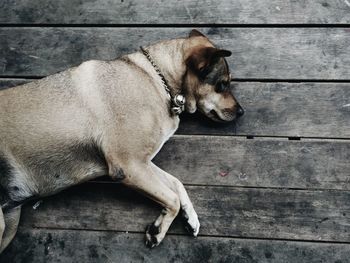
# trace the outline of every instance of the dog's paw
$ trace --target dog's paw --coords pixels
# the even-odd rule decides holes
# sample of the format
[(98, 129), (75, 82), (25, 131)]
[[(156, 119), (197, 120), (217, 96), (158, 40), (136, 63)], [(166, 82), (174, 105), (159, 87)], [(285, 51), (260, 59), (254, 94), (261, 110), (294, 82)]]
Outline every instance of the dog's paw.
[(188, 210), (183, 210), (183, 214), (182, 212), (183, 217), (185, 220), (185, 227), (189, 233), (196, 237), (198, 235), (200, 227), (200, 223), (198, 219), (198, 216), (194, 209), (189, 210), (187, 209)]
[(161, 227), (157, 226), (153, 223), (149, 225), (148, 225), (146, 229), (146, 239), (145, 243), (148, 248), (153, 248), (157, 246), (158, 246), (161, 241), (160, 239), (159, 241), (160, 228)]

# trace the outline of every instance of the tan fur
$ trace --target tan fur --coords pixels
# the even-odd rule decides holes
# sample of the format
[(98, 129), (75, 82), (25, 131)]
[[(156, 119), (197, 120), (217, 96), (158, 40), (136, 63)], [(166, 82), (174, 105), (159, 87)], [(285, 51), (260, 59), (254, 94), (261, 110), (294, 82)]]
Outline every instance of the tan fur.
[[(113, 178), (143, 193), (163, 206), (164, 210), (146, 234), (147, 244), (152, 247), (158, 245), (164, 237), (170, 225), (178, 213), (181, 207), (194, 235), (198, 234), (200, 224), (197, 215), (182, 183), (174, 177), (154, 165), (152, 160), (164, 143), (174, 134), (179, 124), (179, 117), (169, 114), (169, 98), (155, 69), (140, 51), (113, 61), (87, 61), (76, 67), (31, 83), (0, 92), (0, 165), (11, 168), (4, 174), (0, 174), (0, 184), (7, 192), (2, 194), (6, 200), (21, 202), (29, 198), (50, 195), (68, 187), (107, 173)], [(203, 35), (192, 32), (192, 36), (188, 38), (163, 41), (146, 48), (164, 75), (171, 88), (172, 95), (182, 92), (187, 98), (186, 110), (193, 114), (197, 108), (209, 117), (227, 121), (234, 119), (237, 103), (230, 92), (216, 93), (214, 85), (203, 83), (187, 63), (191, 59), (195, 66), (201, 68), (212, 63), (201, 57), (204, 48), (211, 48), (215, 55), (216, 50), (211, 42)], [(3, 232), (2, 249), (6, 246), (16, 231), (20, 208), (16, 207), (5, 213), (18, 216), (7, 221), (0, 212), (0, 237)], [(227, 80), (229, 76), (228, 69), (221, 77)], [(225, 63), (222, 58), (219, 63)], [(218, 114), (213, 116), (213, 110)], [(193, 59), (196, 55), (197, 62)], [(98, 158), (99, 154), (104, 158)]]

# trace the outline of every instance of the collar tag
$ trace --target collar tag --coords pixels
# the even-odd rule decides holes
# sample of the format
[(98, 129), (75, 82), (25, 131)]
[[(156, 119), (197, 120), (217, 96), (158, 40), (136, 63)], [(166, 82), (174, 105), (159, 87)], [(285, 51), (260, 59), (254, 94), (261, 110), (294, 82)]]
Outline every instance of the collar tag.
[(185, 109), (184, 105), (185, 103), (185, 97), (181, 94), (176, 94), (172, 100), (172, 104), (171, 109), (172, 113), (178, 115), (182, 113)]

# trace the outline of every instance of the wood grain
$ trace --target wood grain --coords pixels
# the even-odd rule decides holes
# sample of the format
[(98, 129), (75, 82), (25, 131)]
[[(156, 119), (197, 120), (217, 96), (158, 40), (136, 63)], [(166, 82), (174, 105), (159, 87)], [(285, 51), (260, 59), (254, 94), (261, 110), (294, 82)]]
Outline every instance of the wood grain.
[(235, 83), (233, 92), (238, 100), (245, 110), (245, 115), (237, 121), (237, 123), (232, 122), (228, 124), (219, 125), (206, 121), (207, 120), (199, 115), (194, 118), (188, 115), (183, 117), (183, 122), (178, 131), (181, 134), (198, 134), (239, 135), (281, 136), (298, 137), (315, 137), (350, 138), (350, 84), (346, 83), (330, 84), (332, 83), (256, 83), (246, 82), (244, 83)]
[[(350, 242), (349, 230), (350, 218), (350, 209), (349, 205), (350, 191), (318, 191), (271, 189), (243, 188), (196, 186), (187, 186), (188, 191), (201, 222), (201, 228), (200, 235), (259, 238), (269, 238), (282, 239)], [(29, 204), (23, 210), (21, 224), (26, 227), (47, 228), (84, 229), (143, 232), (147, 224), (155, 220), (162, 209), (151, 201), (128, 189), (119, 185), (107, 183), (89, 183), (46, 199), (35, 211)], [(169, 233), (186, 233), (181, 220), (177, 220), (171, 228)]]
[(15, 79), (7, 78), (3, 78), (1, 79), (0, 80), (0, 90), (3, 89), (5, 89), (13, 87), (27, 83), (33, 81), (32, 79)]
[[(266, 136), (309, 137), (350, 138), (350, 84), (344, 83), (272, 83), (250, 82), (241, 82), (232, 84), (233, 92), (238, 100), (245, 110), (245, 115), (236, 122), (228, 123), (223, 125), (211, 122), (205, 117), (199, 114), (191, 115), (183, 115), (181, 123), (177, 134), (201, 134), (224, 135), (243, 135)], [(0, 79), (0, 89), (3, 88), (13, 86), (26, 82), (26, 79)]]
[[(234, 78), (263, 79), (321, 79), (330, 80), (337, 79), (350, 80), (350, 36), (348, 28), (204, 28), (201, 30), (220, 47), (232, 50), (233, 55), (228, 59)], [(125, 54), (139, 50), (139, 46), (153, 43), (165, 39), (188, 36), (190, 28), (70, 28), (29, 28), (0, 28), (0, 76), (45, 76), (68, 68), (90, 59), (100, 59), (109, 60)]]
[(248, 1), (242, 0), (226, 0), (218, 2), (213, 0), (197, 1), (186, 0), (180, 1), (171, 0), (167, 1), (156, 0), (151, 2), (144, 0), (107, 1), (99, 0), (80, 1), (76, 0), (47, 1), (43, 0), (28, 1), (22, 0), (2, 0), (0, 11), (0, 23), (39, 24), (151, 24), (191, 24), (195, 23), (214, 24), (327, 24), (341, 24), (350, 23), (349, 12), (350, 8), (345, 1), (339, 0), (290, 1), (276, 0), (271, 1), (267, 0)]
[[(292, 1), (278, 0), (262, 0), (250, 1), (238, 0), (170, 1), (123, 0), (119, 1), (91, 0), (84, 1), (76, 0), (47, 1), (43, 0), (1, 0), (0, 8), (0, 90), (11, 87), (67, 69), (89, 59), (109, 60), (139, 50), (139, 46), (143, 46), (165, 39), (187, 36), (191, 28), (196, 26), (220, 47), (231, 50), (234, 54), (228, 60), (233, 75), (238, 81), (233, 83), (233, 92), (246, 111), (245, 116), (235, 123), (220, 125), (212, 123), (199, 114), (183, 116), (177, 135), (170, 140), (156, 157), (154, 162), (184, 182), (198, 214), (202, 225), (199, 238), (194, 239), (187, 235), (181, 219), (176, 219), (160, 248), (148, 251), (143, 244), (145, 226), (157, 217), (161, 208), (153, 202), (123, 186), (104, 179), (74, 187), (56, 195), (43, 199), (43, 203), (34, 210), (31, 202), (24, 206), (19, 231), (13, 243), (0, 257), (0, 262), (185, 262), (327, 262), (342, 263), (349, 262), (350, 244), (350, 161), (350, 141), (323, 138), (350, 139), (350, 30), (349, 1), (339, 0)], [(290, 141), (285, 137), (302, 137), (301, 141)], [(263, 136), (276, 136), (285, 138), (267, 138)], [(312, 136), (319, 139), (303, 139)], [(247, 134), (255, 139), (246, 139)]]
[(350, 190), (350, 145), (350, 141), (322, 141), (318, 140), (306, 141), (291, 141), (280, 139), (260, 139), (248, 140), (244, 138), (201, 136), (176, 136), (167, 143), (155, 158), (154, 162), (165, 170), (177, 177), (185, 184), (236, 186), (270, 187), (313, 189), (335, 189)]
[(179, 262), (183, 263), (188, 262), (194, 263), (211, 262), (228, 262), (277, 263), (286, 262), (291, 263), (348, 262), (348, 256), (350, 252), (350, 244), (328, 244), (320, 243), (246, 239), (211, 237), (200, 237), (196, 239), (186, 236), (180, 236), (168, 235), (160, 246), (152, 250), (148, 249), (143, 245), (144, 241), (144, 234), (94, 231), (74, 231), (46, 229), (20, 229), (14, 241), (0, 257), (0, 262), (15, 262), (38, 263), (55, 262), (76, 263), (78, 258), (80, 262), (108, 263), (117, 262)]

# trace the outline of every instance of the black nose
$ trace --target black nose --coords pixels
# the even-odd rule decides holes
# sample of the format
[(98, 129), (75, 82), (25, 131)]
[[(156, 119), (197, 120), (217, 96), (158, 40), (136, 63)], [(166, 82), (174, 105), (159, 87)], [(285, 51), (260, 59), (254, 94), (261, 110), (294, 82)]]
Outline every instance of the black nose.
[(244, 115), (244, 110), (239, 104), (236, 111), (237, 118), (238, 117), (240, 117)]

